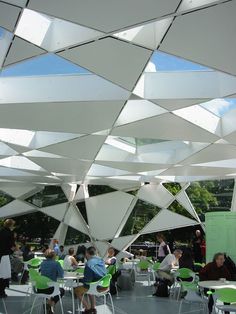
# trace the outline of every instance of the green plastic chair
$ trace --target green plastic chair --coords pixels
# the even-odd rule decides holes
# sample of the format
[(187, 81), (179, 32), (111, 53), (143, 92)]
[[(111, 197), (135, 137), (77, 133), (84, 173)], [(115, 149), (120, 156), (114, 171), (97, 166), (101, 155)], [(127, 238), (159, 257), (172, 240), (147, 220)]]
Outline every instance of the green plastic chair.
[(197, 286), (197, 284), (195, 280), (196, 279), (196, 275), (191, 269), (185, 268), (181, 268), (177, 270), (175, 274), (175, 289), (178, 285), (179, 283), (180, 287), (180, 290), (179, 288), (177, 299), (179, 299), (181, 291), (191, 290), (195, 290)]
[(150, 264), (148, 260), (140, 260), (140, 261), (137, 265), (138, 268), (142, 271), (148, 271), (149, 267), (150, 269)]
[(152, 275), (152, 279), (155, 283), (156, 277), (156, 273), (159, 269), (161, 263), (159, 262), (155, 262), (152, 266), (150, 275)]
[(112, 277), (117, 271), (116, 265), (110, 265), (109, 267), (108, 265), (107, 272), (107, 273), (111, 275)]
[(40, 264), (41, 266), (42, 260), (38, 258), (33, 258), (27, 262), (27, 265), (31, 267), (32, 268), (39, 268)]
[(64, 260), (59, 260), (61, 259), (57, 260), (57, 262), (62, 266), (60, 267), (64, 268)]
[(84, 268), (79, 268), (77, 270), (76, 268), (76, 272), (80, 275), (83, 275), (84, 273)]
[[(82, 313), (83, 308), (82, 310), (83, 299), (86, 294), (95, 296), (96, 297), (104, 296), (104, 304), (106, 299), (105, 296), (108, 295), (110, 299), (112, 309), (112, 313), (115, 314), (114, 306), (112, 298), (110, 293), (109, 290), (111, 279), (112, 278), (111, 274), (108, 274), (99, 280), (99, 281), (87, 283), (85, 284), (89, 285), (89, 289), (83, 296), (81, 301), (81, 305), (79, 311), (81, 311)], [(99, 291), (99, 288), (103, 288), (103, 291)]]
[[(59, 284), (57, 282), (53, 282), (49, 277), (43, 276), (38, 273), (36, 275), (36, 273), (34, 269), (30, 270), (30, 277), (32, 280), (33, 289), (34, 293), (34, 298), (31, 309), (30, 314), (32, 314), (37, 299), (39, 298), (43, 298), (44, 302), (44, 309), (46, 314), (46, 308), (47, 300), (53, 297), (58, 296), (59, 296), (59, 298), (61, 309), (61, 313), (64, 314), (64, 311), (61, 299), (60, 294)], [(51, 294), (46, 294), (42, 292), (38, 293), (38, 289), (47, 289), (50, 287), (54, 288)]]
[(229, 305), (221, 305), (216, 303), (218, 302), (215, 302), (215, 308), (216, 308), (224, 313), (224, 312), (228, 312), (232, 313), (232, 312), (236, 313), (236, 308), (235, 304), (233, 305), (230, 304), (235, 303), (236, 303), (236, 289), (230, 288), (224, 288), (217, 290), (215, 293), (215, 295), (218, 301), (220, 301), (224, 303), (229, 303)]

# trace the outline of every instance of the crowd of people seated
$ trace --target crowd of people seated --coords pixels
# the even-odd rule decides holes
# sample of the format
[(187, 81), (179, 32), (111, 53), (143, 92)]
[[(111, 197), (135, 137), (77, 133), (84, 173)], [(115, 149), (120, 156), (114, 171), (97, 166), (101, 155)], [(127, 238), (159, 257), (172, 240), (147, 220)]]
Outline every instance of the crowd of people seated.
[[(84, 275), (81, 281), (82, 285), (78, 286), (74, 291), (75, 295), (82, 301), (84, 308), (84, 313), (96, 313), (95, 297), (89, 295), (89, 303), (83, 296), (89, 289), (89, 283), (98, 281), (106, 275), (109, 268), (117, 264), (116, 250), (111, 247), (108, 249), (106, 258), (100, 258), (97, 254), (95, 247), (86, 248), (83, 246), (79, 246), (77, 252), (71, 247), (66, 251), (63, 245), (59, 245), (58, 241), (55, 238), (52, 242), (52, 249), (45, 245), (41, 250), (44, 257), (39, 269), (41, 275), (45, 276), (55, 282), (59, 279), (64, 277), (64, 272), (75, 270), (83, 264), (84, 270)], [(167, 281), (169, 285), (173, 284), (175, 277), (173, 270), (180, 268), (186, 268), (198, 273), (199, 281), (218, 280), (224, 278), (231, 281), (236, 272), (236, 266), (233, 270), (226, 262), (224, 253), (219, 253), (215, 254), (213, 261), (205, 265), (201, 263), (205, 258), (205, 246), (203, 238), (197, 229), (191, 247), (178, 248), (174, 249), (172, 254), (168, 244), (162, 234), (157, 234), (157, 240), (159, 244), (158, 252), (156, 257), (147, 257), (147, 252), (141, 249), (136, 253), (135, 258), (140, 261), (147, 260), (151, 263), (157, 261), (161, 262), (155, 276), (160, 280)], [(16, 244), (16, 235), (14, 232), (15, 221), (11, 219), (7, 219), (0, 230), (0, 298), (7, 297), (5, 290), (9, 285), (9, 278), (16, 279), (18, 273), (22, 273), (21, 280), (24, 284), (28, 278), (28, 272), (23, 272), (23, 264), (33, 259), (35, 254), (31, 245), (24, 243), (20, 246)], [(47, 309), (47, 313), (54, 313), (54, 306), (59, 300), (59, 295), (48, 300)], [(214, 304), (212, 295), (210, 295), (208, 306), (210, 314), (212, 312)], [(39, 293), (51, 294), (53, 287), (36, 291)], [(63, 297), (65, 291), (60, 287), (60, 297)], [(132, 255), (130, 257), (121, 259), (124, 262), (129, 261)], [(103, 287), (97, 288), (103, 291)], [(59, 263), (60, 259), (63, 263)]]

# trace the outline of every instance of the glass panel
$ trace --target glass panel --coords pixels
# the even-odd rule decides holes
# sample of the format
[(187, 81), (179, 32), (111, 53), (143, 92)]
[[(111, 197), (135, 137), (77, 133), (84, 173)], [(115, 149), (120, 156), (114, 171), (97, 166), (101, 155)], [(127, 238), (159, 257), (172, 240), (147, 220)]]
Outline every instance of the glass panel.
[(14, 199), (13, 197), (9, 195), (2, 191), (0, 191), (0, 207), (4, 206), (9, 203), (13, 201)]
[(29, 214), (15, 217), (14, 219), (16, 222), (16, 228), (15, 230), (17, 234), (21, 237), (26, 238), (27, 241), (37, 242), (43, 244), (49, 244), (51, 239), (55, 233), (59, 225), (59, 221), (40, 212), (36, 212), (36, 213)]
[(160, 210), (160, 208), (147, 202), (140, 200), (138, 200), (121, 233), (121, 236), (136, 234), (142, 230), (146, 225)]
[(181, 185), (178, 183), (172, 182), (174, 183), (170, 182), (170, 184), (168, 181), (167, 183), (163, 183), (163, 186), (173, 195), (174, 195), (178, 194), (181, 190)]
[(204, 221), (204, 213), (211, 211), (229, 211), (231, 207), (231, 203), (233, 195), (234, 183), (234, 179), (229, 179), (227, 180), (222, 180), (206, 181), (194, 182), (190, 185), (186, 191), (190, 199), (198, 214), (200, 214), (200, 218)]
[(78, 209), (79, 209), (80, 212), (86, 223), (88, 224), (88, 220), (86, 208), (85, 202), (83, 201), (84, 202), (80, 202), (76, 204)]
[(175, 201), (167, 208), (170, 210), (175, 213), (179, 214), (188, 218), (193, 219), (193, 218), (189, 213), (179, 202)]
[(40, 208), (54, 205), (67, 202), (68, 201), (64, 193), (61, 188), (62, 187), (56, 186), (45, 186), (43, 190), (26, 199), (26, 201)]
[(109, 186), (101, 185), (88, 185), (89, 198), (90, 197), (108, 193), (113, 192), (117, 191)]
[(68, 227), (67, 233), (65, 241), (65, 245), (72, 245), (82, 243), (90, 242), (90, 238), (85, 234), (71, 227)]

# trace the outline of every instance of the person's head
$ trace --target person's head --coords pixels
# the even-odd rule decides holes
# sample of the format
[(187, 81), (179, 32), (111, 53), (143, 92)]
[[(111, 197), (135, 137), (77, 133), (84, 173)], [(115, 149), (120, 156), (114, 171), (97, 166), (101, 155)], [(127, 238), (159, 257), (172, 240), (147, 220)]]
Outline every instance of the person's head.
[(145, 250), (141, 249), (139, 251), (139, 256), (143, 256), (144, 255), (144, 251)]
[(110, 247), (108, 250), (108, 256), (111, 257), (115, 256), (115, 252), (114, 248)]
[(165, 239), (165, 238), (163, 234), (159, 233), (157, 233), (156, 237), (158, 242), (160, 243), (166, 240)]
[(218, 267), (222, 267), (224, 265), (225, 259), (224, 253), (219, 252), (214, 255), (213, 262), (215, 262), (217, 266)]
[(173, 253), (176, 259), (179, 260), (182, 255), (182, 250), (178, 249), (176, 249)]
[(61, 252), (64, 252), (64, 246), (62, 245), (59, 247)]
[(88, 260), (95, 256), (96, 256), (96, 248), (91, 246), (92, 247), (87, 248), (86, 251), (86, 259)]
[(74, 254), (74, 248), (69, 248), (68, 252), (70, 256), (73, 256)]
[(196, 237), (200, 237), (201, 235), (201, 231), (200, 230), (196, 230), (195, 235), (196, 233)]
[(47, 259), (55, 259), (56, 255), (54, 251), (55, 250), (47, 249), (44, 254)]
[(53, 245), (57, 245), (59, 242), (57, 239), (53, 239)]
[(5, 228), (7, 228), (11, 230), (13, 230), (15, 225), (15, 221), (12, 219), (7, 219), (3, 222), (5, 223), (3, 224)]

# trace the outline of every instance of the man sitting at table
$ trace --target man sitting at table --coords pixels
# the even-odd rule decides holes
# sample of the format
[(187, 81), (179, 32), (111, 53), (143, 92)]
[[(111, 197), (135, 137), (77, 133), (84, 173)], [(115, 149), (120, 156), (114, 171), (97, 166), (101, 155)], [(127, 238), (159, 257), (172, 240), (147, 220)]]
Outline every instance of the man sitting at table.
[[(43, 261), (40, 267), (40, 269), (41, 275), (45, 276), (56, 282), (59, 279), (64, 277), (64, 272), (60, 264), (56, 261), (55, 262), (56, 255), (54, 251), (50, 249), (49, 249), (45, 251), (45, 254), (46, 260)], [(59, 301), (59, 296), (55, 296), (48, 301), (47, 308), (47, 314), (51, 314), (54, 313), (54, 308), (55, 304)], [(37, 289), (37, 292), (40, 293), (50, 294), (52, 293), (54, 288), (50, 287), (46, 289)], [(62, 298), (65, 292), (63, 288), (60, 288), (60, 294)]]
[[(214, 256), (213, 261), (207, 264), (204, 268), (200, 270), (199, 274), (200, 280), (201, 281), (218, 280), (222, 278), (229, 280), (231, 279), (231, 275), (225, 265), (224, 267), (225, 258), (223, 253), (216, 253)], [(214, 302), (212, 295), (210, 295), (208, 305), (209, 313), (212, 313)]]
[[(103, 277), (105, 276), (107, 272), (104, 261), (100, 258), (96, 256), (96, 249), (93, 247), (89, 247), (86, 251), (86, 256), (87, 262), (85, 266), (83, 282), (83, 286), (78, 286), (80, 287), (75, 288), (75, 293), (77, 297), (81, 300), (82, 300), (83, 296), (89, 289), (89, 283), (98, 281)], [(97, 313), (96, 309), (95, 308), (95, 297), (90, 295), (89, 296), (89, 297), (91, 305), (89, 306), (88, 302), (87, 302), (84, 297), (83, 301), (83, 305), (85, 309), (83, 313)], [(103, 291), (105, 289), (100, 287), (99, 291)]]
[(174, 278), (175, 277), (171, 274), (171, 270), (179, 266), (179, 260), (182, 255), (182, 251), (178, 249), (177, 249), (172, 253), (174, 254), (168, 254), (161, 263), (159, 268), (158, 271), (158, 277), (160, 277), (162, 279), (166, 279), (170, 281), (171, 282), (173, 282)]
[(71, 270), (75, 269), (78, 265), (78, 263), (75, 258), (74, 256), (75, 250), (74, 252), (74, 248), (70, 248), (68, 251), (68, 255), (65, 256), (64, 261), (64, 270)]

